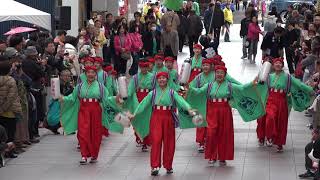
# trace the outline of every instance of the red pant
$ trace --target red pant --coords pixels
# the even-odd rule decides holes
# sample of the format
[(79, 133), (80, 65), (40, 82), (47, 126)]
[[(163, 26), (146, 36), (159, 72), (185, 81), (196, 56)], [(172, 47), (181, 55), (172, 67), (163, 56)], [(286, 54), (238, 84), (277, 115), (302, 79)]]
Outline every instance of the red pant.
[[(149, 136), (146, 136), (142, 141), (140, 138), (136, 133), (134, 133), (136, 138), (136, 142), (139, 144), (148, 145), (150, 145), (150, 140)], [(149, 93), (145, 91), (141, 92), (139, 90), (136, 93), (139, 104), (148, 94)]]
[(273, 92), (271, 91), (270, 90), (269, 94), (266, 107), (266, 114), (257, 121), (258, 125), (256, 130), (258, 139), (272, 139), (274, 144), (279, 145), (285, 145), (286, 141), (287, 132), (288, 120), (288, 106), (286, 97), (286, 93)]
[(234, 160), (234, 136), (233, 119), (230, 105), (226, 102), (214, 102), (207, 100), (207, 113), (206, 117), (208, 125), (207, 128), (206, 144), (205, 151), (205, 159), (218, 160)]
[(193, 68), (191, 71), (190, 77), (188, 82), (190, 83), (197, 75), (201, 73), (201, 71), (195, 71)]
[(168, 169), (172, 169), (172, 165), (175, 149), (175, 127), (173, 118), (170, 110), (158, 110), (154, 109), (152, 115), (150, 126), (151, 149), (150, 160), (151, 166), (152, 168), (156, 168), (161, 167), (161, 158), (162, 142), (163, 144), (163, 164), (164, 168)]
[(198, 127), (200, 128), (196, 128), (196, 142), (200, 144), (200, 145), (204, 145), (205, 143), (206, 131), (206, 127)]
[(78, 116), (78, 130), (77, 137), (80, 145), (80, 149), (82, 157), (92, 157), (96, 158), (98, 157), (102, 136), (101, 137), (102, 123), (102, 111), (99, 102), (86, 102), (80, 101), (80, 108)]

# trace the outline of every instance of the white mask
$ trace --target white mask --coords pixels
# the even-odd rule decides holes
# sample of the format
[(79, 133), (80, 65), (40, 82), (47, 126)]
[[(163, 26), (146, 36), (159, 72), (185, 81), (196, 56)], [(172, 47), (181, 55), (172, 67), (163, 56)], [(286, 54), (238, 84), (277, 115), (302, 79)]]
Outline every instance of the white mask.
[(156, 27), (151, 27), (151, 30), (154, 31), (156, 30)]

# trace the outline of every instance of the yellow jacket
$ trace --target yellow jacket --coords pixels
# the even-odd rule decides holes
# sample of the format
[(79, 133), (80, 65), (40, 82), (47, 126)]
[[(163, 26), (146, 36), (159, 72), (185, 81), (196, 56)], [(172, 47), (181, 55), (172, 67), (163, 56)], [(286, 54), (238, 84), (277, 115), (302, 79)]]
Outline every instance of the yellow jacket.
[(224, 17), (225, 21), (230, 22), (228, 23), (233, 24), (233, 14), (231, 9), (226, 8), (225, 7), (223, 11), (224, 13)]

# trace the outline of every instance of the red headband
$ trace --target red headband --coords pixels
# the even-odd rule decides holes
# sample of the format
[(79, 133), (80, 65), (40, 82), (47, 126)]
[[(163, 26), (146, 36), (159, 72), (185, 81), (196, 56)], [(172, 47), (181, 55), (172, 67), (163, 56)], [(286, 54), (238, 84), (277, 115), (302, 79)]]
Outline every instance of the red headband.
[(159, 72), (158, 74), (157, 72), (156, 79), (157, 79), (161, 77), (162, 76), (163, 76), (168, 79), (169, 78), (169, 74), (166, 72)]
[(223, 70), (226, 74), (227, 72), (227, 68), (226, 67), (221, 65), (217, 65), (216, 67), (215, 65), (215, 71), (219, 70)]
[(114, 68), (110, 65), (105, 67), (102, 69), (106, 72), (112, 71), (113, 69)]
[(213, 59), (218, 60), (216, 61), (221, 61), (222, 59), (223, 58), (219, 55), (215, 55), (214, 57), (213, 55)]
[(212, 60), (210, 59), (204, 59), (203, 61), (202, 59), (202, 64), (210, 64), (211, 65), (212, 64)]
[(94, 60), (92, 57), (85, 57), (84, 59), (83, 57), (83, 62), (92, 62), (93, 64)]
[(114, 76), (118, 75), (117, 74), (117, 71), (116, 70), (112, 70), (112, 73), (110, 73)]
[(217, 63), (219, 64), (217, 65), (224, 66), (225, 68), (225, 63), (222, 61), (221, 61)]
[(154, 58), (156, 60), (162, 60), (163, 61), (164, 60), (164, 56), (160, 55), (155, 55)]
[(153, 58), (149, 58), (148, 61), (150, 63), (155, 63), (155, 59)]
[(149, 67), (149, 62), (140, 62), (138, 63), (139, 67)]
[(165, 62), (169, 61), (167, 62), (174, 62), (176, 60), (174, 58), (169, 56), (168, 58), (167, 56), (164, 60)]
[(103, 59), (100, 57), (94, 57), (94, 62), (97, 62), (101, 64), (103, 63)]
[(281, 62), (283, 64), (285, 63), (283, 61), (285, 60), (281, 57), (277, 58), (275, 58), (272, 60), (273, 64), (276, 62)]
[(200, 44), (194, 44), (193, 47), (195, 49), (200, 49), (201, 51), (202, 47)]
[(96, 72), (97, 70), (96, 66), (85, 66), (85, 71), (87, 71), (92, 70)]

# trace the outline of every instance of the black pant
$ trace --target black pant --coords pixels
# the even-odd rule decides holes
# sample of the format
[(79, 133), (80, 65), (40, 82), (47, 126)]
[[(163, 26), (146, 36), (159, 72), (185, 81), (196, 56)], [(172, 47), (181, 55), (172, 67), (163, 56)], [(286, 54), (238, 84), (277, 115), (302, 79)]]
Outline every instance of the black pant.
[(125, 74), (126, 72), (126, 68), (127, 60), (122, 59), (120, 55), (116, 55), (115, 58), (114, 66), (115, 70), (119, 73), (117, 74)]
[(243, 2), (243, 6), (242, 10), (246, 10), (247, 8), (248, 2)]
[(179, 50), (181, 53), (184, 45), (185, 39), (185, 37), (187, 35), (183, 34), (179, 34)]
[(236, 6), (236, 10), (239, 11), (240, 9), (240, 3), (241, 2), (237, 1), (235, 3)]
[(41, 91), (37, 92), (36, 91), (32, 91), (32, 93), (36, 101), (37, 116), (34, 123), (34, 130), (36, 135), (39, 135), (39, 130), (38, 132), (39, 125), (39, 121), (43, 122), (46, 113), (45, 112), (44, 105), (45, 101), (44, 103), (44, 97)]
[(29, 119), (28, 124), (29, 134), (29, 138), (31, 139), (35, 138), (33, 137), (38, 134), (38, 127), (37, 125), (39, 124), (37, 120), (37, 110), (35, 109), (33, 109), (33, 102), (32, 97), (30, 92), (27, 97), (28, 99), (28, 111), (29, 117), (28, 117)]
[(218, 53), (218, 48), (220, 43), (220, 39), (221, 27), (214, 27), (213, 30), (214, 37), (213, 35), (214, 39), (214, 41), (216, 45), (214, 48), (214, 49), (217, 55)]
[(112, 56), (112, 52), (110, 47), (107, 47), (105, 44), (103, 47), (103, 56), (104, 62), (109, 63), (111, 63)]
[(131, 67), (129, 71), (129, 73), (131, 76), (135, 75), (138, 71), (138, 63), (141, 56), (142, 58), (142, 53), (138, 52), (133, 52), (135, 53), (132, 53), (133, 62)]
[(225, 32), (226, 30), (224, 40), (225, 41), (227, 42), (230, 41), (230, 27), (231, 23), (227, 22), (225, 22)]
[(312, 151), (313, 147), (313, 142), (308, 143), (305, 147), (305, 166), (306, 170), (308, 170), (312, 169), (312, 161), (308, 156), (308, 154)]
[(191, 35), (193, 36), (188, 36), (188, 40), (190, 55), (190, 57), (193, 57), (194, 55), (193, 49), (193, 45), (198, 43), (199, 37), (201, 35)]
[(289, 47), (287, 47), (286, 49), (285, 47), (286, 57), (286, 58), (290, 74), (294, 73), (294, 66), (293, 66), (295, 54), (293, 48)]
[(7, 142), (14, 142), (16, 129), (16, 118), (9, 118), (0, 116), (0, 125), (2, 125), (5, 129), (8, 137)]

